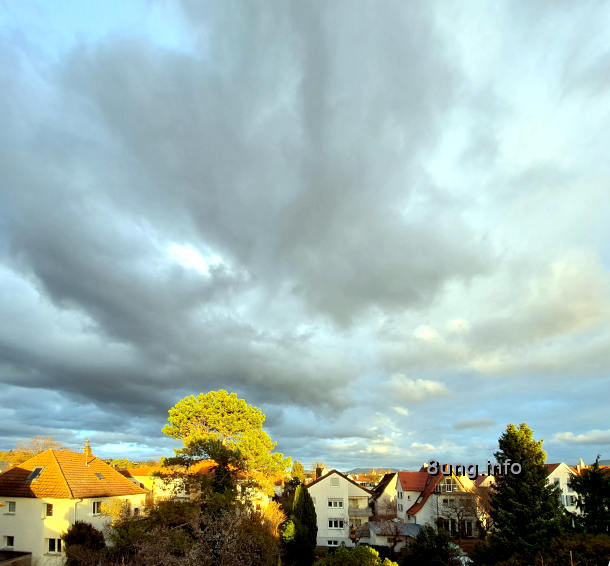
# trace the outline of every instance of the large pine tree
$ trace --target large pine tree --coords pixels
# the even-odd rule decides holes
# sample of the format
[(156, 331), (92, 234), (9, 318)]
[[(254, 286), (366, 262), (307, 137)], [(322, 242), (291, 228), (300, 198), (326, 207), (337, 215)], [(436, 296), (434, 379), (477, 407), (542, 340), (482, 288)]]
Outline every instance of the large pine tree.
[(495, 558), (508, 557), (514, 553), (533, 550), (560, 532), (566, 516), (562, 506), (557, 488), (548, 484), (545, 463), (546, 455), (542, 448), (542, 441), (535, 441), (531, 429), (524, 423), (517, 427), (511, 424), (499, 439), (499, 450), (495, 454), (496, 461), (502, 465), (507, 461), (521, 463), (521, 473), (515, 474), (496, 475), (496, 485), (491, 496), (491, 516), (494, 522), (495, 529), (490, 542)]

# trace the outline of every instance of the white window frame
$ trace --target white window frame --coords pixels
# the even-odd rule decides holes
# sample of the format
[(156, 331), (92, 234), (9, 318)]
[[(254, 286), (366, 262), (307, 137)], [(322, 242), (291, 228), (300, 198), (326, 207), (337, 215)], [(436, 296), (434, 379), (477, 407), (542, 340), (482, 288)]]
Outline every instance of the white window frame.
[(92, 514), (96, 516), (102, 514), (101, 511), (102, 501), (93, 501), (92, 506)]
[(338, 518), (329, 518), (328, 521), (328, 527), (329, 529), (338, 530), (343, 530), (345, 527), (344, 519)]
[(328, 507), (331, 508), (343, 508), (343, 499), (337, 499), (329, 498), (328, 501)]
[(45, 518), (48, 517), (53, 517), (54, 513), (54, 505), (51, 503), (44, 503), (43, 506), (43, 514)]
[[(10, 515), (14, 515), (16, 512), (16, 502), (14, 501), (6, 501), (7, 506), (7, 510), (4, 514)], [(12, 506), (12, 511), (11, 509)]]
[[(4, 548), (10, 549), (14, 548), (14, 535), (5, 535), (3, 538), (3, 544)], [(9, 544), (9, 539), (12, 539), (12, 544)]]
[(331, 477), (330, 479), (330, 483), (331, 487), (336, 488), (340, 487), (340, 478), (338, 477)]
[[(46, 538), (46, 554), (62, 554), (63, 550), (62, 538)], [(51, 550), (51, 541), (53, 541), (54, 550)]]
[(327, 540), (328, 546), (331, 547), (338, 547), (339, 545), (339, 541), (337, 540)]

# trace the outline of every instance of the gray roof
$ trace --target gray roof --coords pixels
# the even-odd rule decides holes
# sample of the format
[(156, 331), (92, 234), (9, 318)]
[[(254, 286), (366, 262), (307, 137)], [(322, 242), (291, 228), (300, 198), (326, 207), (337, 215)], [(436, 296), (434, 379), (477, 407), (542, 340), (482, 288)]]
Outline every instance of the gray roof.
[(422, 527), (421, 525), (413, 523), (405, 523), (397, 521), (378, 521), (367, 523), (368, 529), (377, 536), (392, 536), (399, 535), (403, 536), (416, 537)]

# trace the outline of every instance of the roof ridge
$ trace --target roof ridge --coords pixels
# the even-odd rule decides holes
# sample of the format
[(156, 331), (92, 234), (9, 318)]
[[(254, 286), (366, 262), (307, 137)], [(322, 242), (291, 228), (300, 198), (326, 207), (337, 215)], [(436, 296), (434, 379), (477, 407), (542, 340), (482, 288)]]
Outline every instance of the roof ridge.
[(57, 458), (53, 449), (49, 449), (58, 467), (60, 472), (60, 476), (61, 476), (67, 488), (70, 495), (70, 498), (74, 498), (74, 495), (72, 490), (66, 478), (62, 467)]

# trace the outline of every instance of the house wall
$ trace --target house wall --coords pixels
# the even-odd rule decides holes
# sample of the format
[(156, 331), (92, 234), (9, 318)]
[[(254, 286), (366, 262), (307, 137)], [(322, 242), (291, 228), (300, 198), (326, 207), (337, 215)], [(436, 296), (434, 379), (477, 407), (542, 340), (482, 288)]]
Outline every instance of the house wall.
[[(329, 546), (329, 541), (337, 541), (339, 546), (344, 545), (350, 547), (354, 545), (350, 538), (350, 499), (352, 507), (351, 517), (358, 519), (363, 523), (367, 521), (371, 513), (368, 504), (370, 495), (365, 491), (338, 474), (333, 473), (307, 488), (314, 502), (318, 526), (317, 541), (317, 546)], [(343, 528), (329, 527), (329, 520), (343, 520)], [(333, 506), (329, 508), (329, 502), (341, 501), (341, 507)]]
[(556, 479), (559, 483), (559, 487), (561, 488), (561, 501), (568, 512), (577, 513), (579, 512), (576, 506), (577, 493), (570, 488), (569, 489), (568, 483), (575, 474), (565, 463), (561, 463), (548, 477), (548, 483), (554, 486)]
[[(99, 501), (107, 503), (116, 500), (126, 500), (130, 502), (131, 509), (137, 508), (144, 509), (146, 494), (84, 499), (70, 499), (3, 497), (2, 500), (5, 505), (0, 510), (0, 545), (4, 546), (4, 536), (14, 536), (14, 546), (10, 550), (32, 552), (32, 566), (60, 566), (65, 558), (63, 553), (48, 553), (47, 538), (59, 539), (64, 532), (77, 520), (89, 523), (101, 531), (111, 520), (107, 515), (93, 515), (93, 503)], [(53, 516), (45, 517), (46, 504), (53, 504)], [(14, 501), (16, 505), (15, 514), (8, 513), (8, 501)]]
[(379, 497), (375, 500), (375, 513), (382, 516), (395, 517), (397, 516), (397, 487), (398, 477), (395, 473), (393, 477)]

